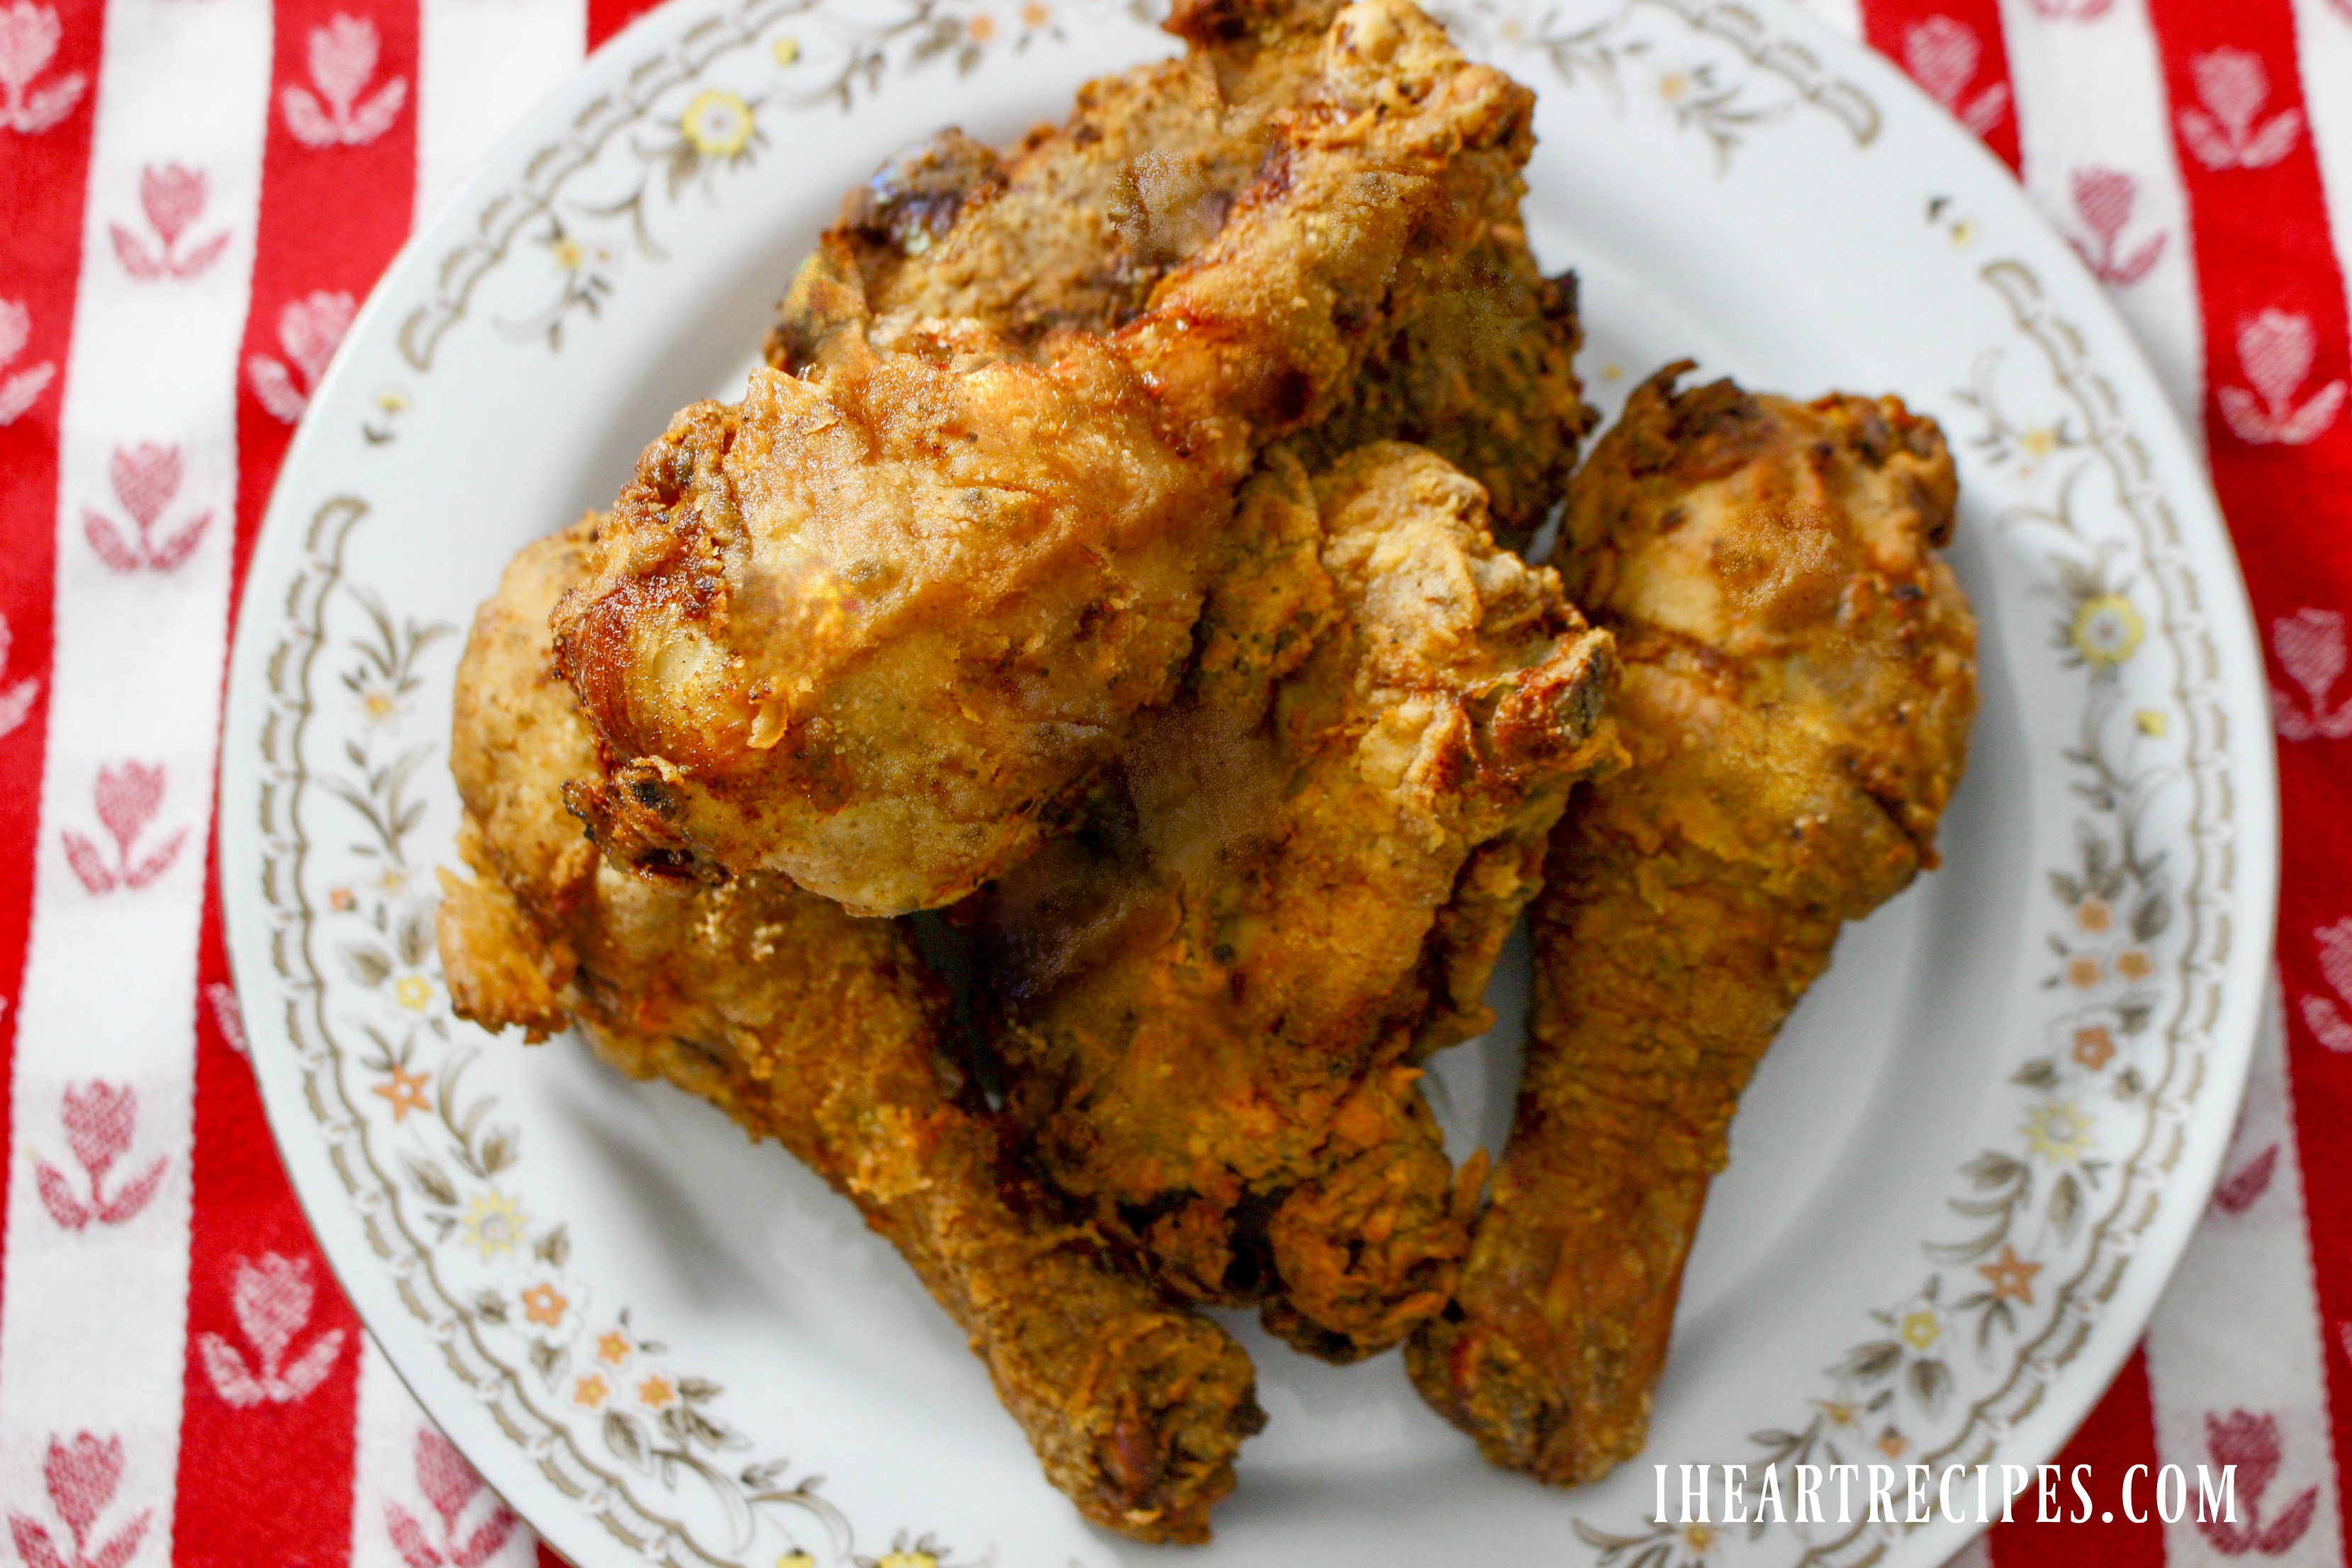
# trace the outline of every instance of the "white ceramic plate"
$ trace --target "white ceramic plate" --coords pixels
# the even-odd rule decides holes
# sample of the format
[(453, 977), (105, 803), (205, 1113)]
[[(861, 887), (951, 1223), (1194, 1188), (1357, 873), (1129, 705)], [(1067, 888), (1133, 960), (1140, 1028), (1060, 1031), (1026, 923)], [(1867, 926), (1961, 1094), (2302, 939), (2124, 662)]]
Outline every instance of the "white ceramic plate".
[[(1948, 867), (1847, 937), (1749, 1091), (1693, 1259), (1648, 1457), (1601, 1487), (1562, 1494), (1494, 1470), (1415, 1400), (1394, 1358), (1341, 1372), (1250, 1336), (1269, 1414), (1202, 1564), (1671, 1562), (1935, 1562), (1968, 1527), (1782, 1526), (1708, 1542), (1650, 1522), (1651, 1461), (2036, 1462), (2055, 1450), (2128, 1351), (2206, 1198), (2242, 1085), (2273, 916), (2274, 795), (2258, 657), (2235, 564), (2196, 458), (2114, 312), (1997, 164), (1887, 67), (1769, 0), (1466, 0), (1456, 34), (1540, 93), (1529, 222), (1542, 258), (1584, 275), (1590, 386), (1610, 409), (1648, 368), (1682, 354), (1772, 390), (1895, 390), (1945, 422), (1965, 479), (1956, 563), (1981, 614), (1983, 704), (1969, 776), (1943, 831)], [(675, 405), (738, 384), (789, 268), (850, 188), (897, 146), (951, 121), (994, 140), (1061, 114), (1076, 82), (1173, 47), (1118, 0), (675, 0), (596, 56), (401, 257), (356, 324), (293, 447), (259, 546), (233, 667), (223, 789), (224, 877), (236, 967), (273, 1125), (312, 1222), (362, 1316), (425, 1405), (497, 1489), (578, 1563), (1108, 1564), (1156, 1555), (1088, 1530), (1047, 1487), (956, 1331), (847, 1206), (787, 1158), (667, 1089), (625, 1084), (570, 1044), (530, 1054), (449, 1019), (431, 946), (432, 867), (454, 859), (445, 732), (462, 629), (514, 549), (607, 499)], [(1451, 1053), (1439, 1068), (1457, 1152), (1505, 1132), (1515, 1051), (1498, 1039)], [(1496, 984), (1507, 1016), (1526, 987), (1523, 949)]]

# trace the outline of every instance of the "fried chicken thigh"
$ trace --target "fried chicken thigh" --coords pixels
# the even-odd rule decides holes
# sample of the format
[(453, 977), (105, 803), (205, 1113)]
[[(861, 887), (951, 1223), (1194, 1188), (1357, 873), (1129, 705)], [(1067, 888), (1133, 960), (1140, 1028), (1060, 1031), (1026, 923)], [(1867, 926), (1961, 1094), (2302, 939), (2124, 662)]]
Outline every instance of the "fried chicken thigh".
[(1934, 865), (1933, 835), (1961, 772), (1975, 701), (1974, 620), (1955, 578), (1933, 549), (1948, 542), (1958, 487), (1941, 431), (1895, 400), (1832, 395), (1804, 405), (1720, 383), (1676, 394), (1677, 365), (1640, 388), (1575, 481), (1561, 548), (1570, 593), (1618, 637), (1625, 672), (1616, 710), (1634, 765), (1580, 795), (1554, 834), (1535, 919), (1536, 992), (1516, 1121), (1451, 1308), (1420, 1330), (1407, 1361), (1423, 1394), (1498, 1464), (1565, 1486), (1594, 1479), (1642, 1448), (1685, 1259), (1741, 1089), (1794, 1005), (1829, 963), (1834, 936)]
[(1610, 637), (1585, 626), (1549, 570), (1528, 567), (1492, 541), (1480, 487), (1427, 451), (1392, 442), (1362, 449), (1313, 478), (1279, 448), (1244, 493), (1235, 541), (1202, 618), (1200, 658), (1178, 703), (1147, 715), (1116, 764), (1097, 779), (1076, 833), (1052, 841), (995, 889), (984, 916), (1004, 1010), (1010, 1109), (1047, 1176), (1145, 1250), (1166, 1288), (1204, 1303), (1262, 1302), (1267, 1327), (1303, 1350), (1344, 1362), (1389, 1347), (1447, 1300), (1485, 1165), (1454, 1173), (1417, 1084), (1422, 1057), (1487, 1026), (1481, 994), (1504, 935), (1534, 887), (1545, 839), (1575, 780), (1619, 755), (1603, 710), (1613, 668)]
[[(979, 321), (1027, 352), (1055, 332), (1108, 333), (1144, 311), (1156, 284), (1213, 240), (1276, 142), (1279, 116), (1309, 88), (1339, 0), (1191, 0), (1167, 24), (1191, 45), (1186, 55), (1086, 84), (1066, 125), (1038, 128), (1004, 157), (952, 130), (901, 153), (846, 203), (843, 218), (821, 243), (818, 270), (853, 282), (875, 318)], [(1572, 366), (1580, 340), (1572, 276), (1545, 279), (1528, 247), (1518, 211), (1525, 188), (1512, 147), (1465, 153), (1451, 176), (1460, 202), (1477, 210), (1472, 241), (1388, 341), (1374, 347), (1328, 416), (1297, 437), (1311, 468), (1379, 438), (1429, 446), (1486, 487), (1496, 536), (1518, 544), (1566, 485), (1580, 438), (1592, 421)], [(824, 359), (828, 336), (853, 323), (804, 289), (793, 289), (766, 345), (770, 363), (794, 372)]]
[(1094, 1522), (1144, 1541), (1205, 1541), (1211, 1506), (1232, 1489), (1236, 1449), (1262, 1423), (1246, 1354), (1214, 1323), (1162, 1301), (1143, 1278), (1115, 1266), (1097, 1235), (1063, 1218), (1056, 1204), (1012, 1158), (1002, 1120), (975, 1106), (937, 1048), (939, 989), (889, 923), (858, 920), (771, 875), (751, 874), (717, 888), (655, 883), (605, 865), (560, 802), (560, 784), (595, 767), (590, 732), (551, 665), (548, 615), (559, 595), (584, 576), (595, 531), (589, 522), (524, 550), (478, 617), (459, 673), (452, 763), (467, 814), (460, 845), (476, 879), (445, 876), (439, 941), (457, 1012), (493, 1028), (519, 1025), (535, 1040), (575, 1019), (604, 1058), (637, 1078), (664, 1078), (720, 1107), (755, 1137), (777, 1139), (854, 1203), (961, 1327), (1053, 1481)]
[(1494, 70), (1471, 65), (1406, 0), (1365, 0), (1341, 12), (1325, 34), (1310, 83), (1277, 122), (1270, 153), (1213, 240), (1152, 288), (1149, 309), (1109, 337), (1062, 333), (1023, 358), (982, 322), (916, 321), (837, 340), (804, 378), (758, 371), (740, 407), (692, 406), (646, 451), (593, 553), (591, 578), (556, 611), (558, 661), (600, 740), (605, 768), (570, 796), (608, 853), (645, 872), (707, 877), (771, 869), (859, 913), (889, 914), (949, 903), (1019, 861), (1078, 780), (1119, 747), (1134, 711), (1172, 695), (1237, 489), (1264, 443), (1328, 416), (1367, 359), (1484, 233), (1483, 207), (1462, 190), (1470, 171), (1526, 158), (1530, 95)]

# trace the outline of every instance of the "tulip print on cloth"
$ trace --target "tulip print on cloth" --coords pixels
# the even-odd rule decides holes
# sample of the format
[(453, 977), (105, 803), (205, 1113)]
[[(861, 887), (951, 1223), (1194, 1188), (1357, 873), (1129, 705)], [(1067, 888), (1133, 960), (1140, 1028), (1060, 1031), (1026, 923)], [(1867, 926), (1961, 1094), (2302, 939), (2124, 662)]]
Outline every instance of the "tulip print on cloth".
[(110, 1520), (125, 1466), (124, 1447), (120, 1436), (98, 1437), (84, 1430), (67, 1439), (50, 1437), (41, 1468), (50, 1519), (33, 1511), (9, 1511), (10, 1536), (26, 1568), (121, 1568), (130, 1562), (145, 1538), (154, 1512), (150, 1509)]
[(348, 293), (320, 291), (287, 305), (278, 318), (278, 336), (284, 360), (257, 354), (247, 359), (247, 373), (253, 392), (270, 415), (289, 425), (298, 420), (355, 313), (356, 304)]
[(46, 132), (62, 121), (81, 100), (88, 81), (80, 73), (49, 74), (63, 30), (57, 9), (27, 0), (16, 0), (0, 13), (0, 125), (26, 137)]
[(229, 1405), (242, 1409), (267, 1402), (282, 1404), (300, 1399), (322, 1384), (343, 1348), (344, 1333), (336, 1328), (317, 1334), (297, 1352), (296, 1339), (310, 1325), (315, 1297), (309, 1259), (267, 1254), (257, 1259), (237, 1260), (233, 1308), (244, 1342), (241, 1346), (216, 1333), (199, 1334), (195, 1343), (213, 1389)]
[(375, 81), (380, 45), (375, 26), (367, 20), (339, 14), (328, 25), (311, 31), (309, 43), (310, 87), (288, 86), (281, 92), (282, 110), (291, 133), (308, 146), (358, 145), (373, 141), (390, 128), (407, 98), (407, 82), (402, 78)]
[(18, 301), (0, 300), (0, 425), (11, 424), (27, 411), (53, 379), (56, 368), (51, 361), (23, 366), (16, 363), (28, 339), (30, 323), (27, 309)]
[[(438, 211), (516, 117), (642, 7), (641, 0), (0, 0), (0, 784), (22, 809), (0, 813), (0, 1051), (9, 1121), (0, 1268), (0, 1557), (26, 1567), (517, 1568), (541, 1559), (530, 1531), (420, 1413), (337, 1290), (274, 1163), (208, 885), (222, 659), (243, 562), (281, 456), (373, 282), (415, 220)], [(2063, 1462), (2238, 1465), (2239, 1521), (2074, 1536), (2027, 1523), (1998, 1528), (1976, 1557), (2002, 1568), (2060, 1564), (2346, 1563), (2345, 1478), (2352, 1449), (2352, 1162), (2336, 1133), (2352, 1117), (2352, 420), (2345, 260), (2352, 248), (2352, 0), (1836, 0), (1816, 13), (1870, 43), (2011, 165), (2138, 333), (2183, 420), (2205, 441), (2257, 602), (2285, 790), (2287, 873), (2276, 1007), (2214, 1199), (2131, 1373)], [(427, 1089), (391, 1079), (401, 1104), (431, 1115)], [(1023, 8), (974, 5), (994, 27)]]

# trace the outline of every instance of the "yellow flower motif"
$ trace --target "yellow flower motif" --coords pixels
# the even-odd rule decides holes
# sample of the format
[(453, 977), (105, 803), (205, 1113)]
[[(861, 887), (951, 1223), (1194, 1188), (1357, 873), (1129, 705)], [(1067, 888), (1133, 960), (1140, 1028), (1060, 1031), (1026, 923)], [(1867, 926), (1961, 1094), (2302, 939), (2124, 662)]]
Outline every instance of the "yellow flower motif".
[(2020, 447), (2031, 458), (2039, 459), (2049, 457), (2058, 449), (2059, 442), (2058, 430), (2053, 426), (2045, 425), (2028, 427), (2020, 437)]
[(520, 1299), (523, 1306), (527, 1321), (545, 1327), (555, 1327), (560, 1325), (570, 1304), (567, 1299), (551, 1284), (542, 1281), (524, 1290)]
[(1855, 1409), (1851, 1404), (1841, 1401), (1821, 1402), (1820, 1407), (1832, 1424), (1839, 1426), (1851, 1428), (1855, 1426)]
[(1694, 1522), (1682, 1527), (1680, 1532), (1685, 1546), (1693, 1553), (1703, 1554), (1709, 1552), (1718, 1538), (1718, 1532), (1706, 1523)]
[(592, 1410), (598, 1408), (611, 1394), (611, 1388), (601, 1374), (592, 1373), (576, 1380), (572, 1394), (573, 1403)]
[(816, 1559), (807, 1552), (795, 1550), (780, 1556), (774, 1568), (816, 1568)]
[(1965, 247), (1976, 237), (1976, 228), (1972, 222), (1964, 219), (1955, 223), (1949, 232), (1952, 242), (1956, 248)]
[(596, 1355), (608, 1365), (618, 1366), (626, 1362), (634, 1352), (634, 1345), (628, 1337), (618, 1330), (610, 1330), (597, 1337), (596, 1343)]
[(398, 715), (398, 703), (393, 695), (382, 690), (370, 690), (363, 699), (363, 709), (370, 722), (385, 722)]
[(525, 1239), (528, 1220), (515, 1199), (494, 1189), (474, 1195), (461, 1219), (462, 1240), (477, 1250), (485, 1261), (512, 1253)]
[(637, 1386), (637, 1398), (646, 1407), (659, 1410), (676, 1402), (677, 1395), (675, 1385), (666, 1377), (656, 1373), (641, 1380)]
[(585, 249), (576, 238), (567, 235), (557, 238), (550, 247), (551, 258), (559, 268), (568, 272), (576, 272), (583, 266), (585, 259)]
[(1689, 92), (1692, 83), (1688, 75), (1681, 71), (1671, 71), (1661, 77), (1659, 84), (1659, 94), (1669, 103), (1677, 102)]
[(772, 46), (772, 54), (779, 67), (789, 68), (800, 59), (801, 48), (797, 39), (788, 36), (778, 39)]
[(2072, 644), (2085, 660), (2102, 668), (2115, 668), (2130, 657), (2144, 640), (2146, 627), (2129, 600), (2120, 594), (2104, 594), (2085, 598), (2078, 607), (2068, 634)]
[(2137, 726), (2142, 734), (2153, 739), (2161, 739), (2167, 734), (2168, 727), (2168, 716), (2164, 710), (2154, 709), (2140, 709), (2135, 713)]
[(378, 395), (376, 402), (380, 410), (387, 414), (397, 414), (404, 411), (409, 404), (404, 393), (394, 389), (388, 389)]
[(429, 1080), (429, 1074), (413, 1073), (396, 1065), (392, 1069), (387, 1082), (373, 1087), (373, 1092), (387, 1100), (392, 1107), (395, 1124), (402, 1121), (410, 1110), (424, 1111), (429, 1110), (429, 1103), (423, 1090)]
[(2053, 1163), (2071, 1163), (2089, 1152), (2093, 1144), (2090, 1119), (2076, 1106), (2068, 1101), (2053, 1101), (2033, 1110), (2023, 1131), (2032, 1154)]
[(1924, 1309), (1916, 1309), (1904, 1314), (1898, 1325), (1899, 1337), (1916, 1352), (1926, 1352), (1939, 1340), (1943, 1331), (1935, 1313)]
[(412, 973), (401, 976), (394, 984), (394, 994), (400, 1006), (411, 1011), (423, 1012), (430, 1005), (433, 993), (430, 983), (420, 975)]
[(678, 122), (685, 136), (697, 152), (707, 157), (731, 157), (742, 153), (753, 131), (751, 106), (736, 94), (711, 88), (698, 94), (688, 106)]
[(876, 1568), (938, 1568), (938, 1558), (929, 1552), (900, 1550), (887, 1553), (877, 1561)]

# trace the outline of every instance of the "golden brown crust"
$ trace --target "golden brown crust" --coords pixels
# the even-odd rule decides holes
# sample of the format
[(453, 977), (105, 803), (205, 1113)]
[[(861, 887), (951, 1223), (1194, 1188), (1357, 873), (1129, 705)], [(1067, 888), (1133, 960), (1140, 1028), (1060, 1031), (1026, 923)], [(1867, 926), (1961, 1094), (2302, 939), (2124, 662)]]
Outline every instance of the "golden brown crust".
[(1054, 843), (1004, 882), (989, 910), (1011, 1024), (1000, 1047), (1012, 1070), (1011, 1105), (1049, 1176), (1145, 1249), (1167, 1287), (1200, 1301), (1263, 1303), (1267, 1327), (1303, 1350), (1342, 1362), (1385, 1349), (1446, 1300), (1482, 1173), (1454, 1173), (1418, 1087), (1418, 1057), (1486, 1026), (1481, 993), (1502, 936), (1533, 887), (1532, 863), (1575, 778), (1616, 755), (1601, 704), (1612, 670), (1609, 637), (1584, 626), (1549, 574), (1494, 545), (1478, 487), (1425, 450), (1393, 444), (1365, 448), (1309, 481), (1279, 453), (1245, 493), (1243, 516), (1254, 533), (1204, 617), (1203, 659), (1184, 700), (1151, 718), (1092, 795), (1076, 836)]
[(461, 846), (475, 879), (446, 879), (440, 928), (444, 965), (459, 1016), (542, 1034), (576, 1018), (602, 1057), (637, 1077), (661, 1077), (717, 1104), (755, 1137), (774, 1137), (852, 1200), (963, 1329), (1053, 1481), (1094, 1521), (1143, 1541), (1205, 1541), (1211, 1507), (1232, 1489), (1237, 1447), (1261, 1425), (1248, 1358), (1220, 1328), (1159, 1300), (1144, 1279), (1118, 1267), (1093, 1231), (1072, 1224), (1012, 1159), (1002, 1119), (968, 1107), (960, 1079), (937, 1049), (939, 988), (889, 923), (860, 921), (776, 878), (753, 874), (717, 888), (662, 884), (616, 871), (591, 852), (559, 795), (565, 770), (593, 764), (591, 740), (567, 688), (550, 677), (549, 609), (584, 573), (595, 520), (524, 550), (478, 617), (460, 670), (452, 761), (468, 817)]
[(1932, 865), (1935, 826), (1960, 774), (1974, 704), (1974, 625), (1963, 594), (1932, 547), (1948, 540), (1957, 486), (1940, 431), (1895, 400), (1834, 396), (1802, 405), (1718, 384), (1675, 395), (1677, 365), (1638, 390), (1577, 481), (1564, 534), (1565, 575), (1601, 623), (1617, 630), (1626, 667), (1617, 709), (1634, 766), (1578, 796), (1551, 839), (1547, 884), (1535, 907), (1536, 996), (1516, 1123), (1452, 1307), (1408, 1346), (1408, 1365), (1425, 1397), (1498, 1463), (1565, 1486), (1593, 1479), (1642, 1447), (1686, 1256), (1740, 1091), (1791, 1007), (1827, 964), (1835, 934)]
[(575, 799), (607, 848), (650, 872), (777, 870), (860, 913), (897, 913), (955, 900), (1027, 854), (1065, 789), (1117, 746), (1131, 712), (1170, 696), (1232, 499), (1259, 445), (1328, 416), (1363, 360), (1478, 235), (1457, 188), (1472, 161), (1525, 157), (1529, 95), (1496, 71), (1469, 64), (1405, 0), (1364, 0), (1339, 14), (1271, 155), (1212, 240), (1154, 283), (1147, 310), (1107, 339), (1066, 333), (1034, 359), (1013, 357), (982, 322), (892, 321), (832, 350), (803, 379), (759, 371), (741, 410), (690, 408), (646, 454), (595, 549), (591, 580), (558, 610), (558, 659), (610, 756), (606, 777)]
[[(1203, 250), (1276, 144), (1282, 114), (1307, 89), (1337, 0), (1209, 0), (1180, 6), (1167, 26), (1193, 46), (1185, 56), (1085, 84), (1066, 123), (1036, 130), (1003, 157), (952, 129), (899, 153), (851, 197), (812, 262), (815, 270), (854, 279), (876, 318), (976, 321), (1026, 353), (1055, 332), (1108, 333), (1140, 315), (1160, 279)], [(1326, 421), (1301, 436), (1311, 468), (1378, 439), (1400, 439), (1432, 447), (1486, 487), (1497, 537), (1521, 543), (1564, 487), (1591, 420), (1572, 363), (1581, 339), (1572, 275), (1545, 279), (1528, 246), (1520, 217), (1522, 147), (1510, 141), (1459, 159), (1452, 199), (1475, 216), (1475, 237), (1388, 340), (1373, 348)], [(769, 363), (792, 372), (817, 363), (847, 321), (808, 296), (803, 271), (767, 343)]]

